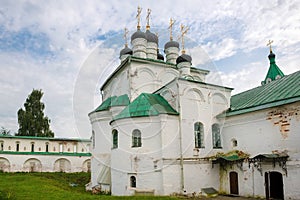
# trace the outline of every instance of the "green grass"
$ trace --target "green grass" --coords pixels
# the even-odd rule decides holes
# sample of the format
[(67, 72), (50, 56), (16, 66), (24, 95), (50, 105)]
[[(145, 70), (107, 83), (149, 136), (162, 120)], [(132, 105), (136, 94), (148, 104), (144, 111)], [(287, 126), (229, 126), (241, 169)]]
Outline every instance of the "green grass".
[[(173, 197), (147, 197), (143, 196), (129, 197), (118, 197), (107, 195), (93, 195), (89, 192), (85, 192), (85, 184), (89, 182), (90, 178), (90, 174), (86, 173), (0, 173), (0, 200), (8, 199), (17, 200), (25, 200), (40, 199), (45, 200), (49, 199), (54, 200), (68, 199), (69, 200), (74, 199), (78, 200), (91, 199), (134, 199), (140, 200), (141, 199), (163, 199), (165, 200), (170, 199), (174, 200), (179, 198)], [(77, 185), (76, 187), (72, 187), (69, 183), (73, 183)]]

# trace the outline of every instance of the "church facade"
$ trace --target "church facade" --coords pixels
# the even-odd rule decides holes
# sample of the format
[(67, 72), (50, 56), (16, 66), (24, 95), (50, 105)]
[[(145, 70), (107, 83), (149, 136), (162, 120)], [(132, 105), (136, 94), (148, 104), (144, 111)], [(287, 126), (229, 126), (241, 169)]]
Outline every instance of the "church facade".
[[(270, 69), (265, 79), (260, 86), (233, 96), (231, 94), (232, 88), (207, 83), (205, 79), (209, 71), (192, 67), (192, 57), (185, 53), (183, 41), (181, 46), (182, 52), (179, 56), (179, 43), (172, 39), (172, 20), (170, 24), (170, 40), (164, 46), (165, 58), (158, 51), (158, 37), (150, 31), (148, 11), (148, 21), (145, 32), (141, 31), (139, 21), (136, 32), (131, 36), (131, 50), (126, 43), (120, 54), (121, 63), (101, 87), (102, 99), (102, 104), (89, 114), (92, 127), (91, 187), (98, 186), (104, 191), (108, 191), (115, 195), (134, 195), (138, 193), (160, 195), (170, 195), (175, 193), (188, 194), (196, 194), (203, 193), (205, 188), (214, 188), (221, 193), (245, 196), (255, 196), (281, 199), (286, 198), (295, 199), (300, 198), (299, 174), (300, 164), (299, 146), (297, 142), (299, 138), (300, 88), (299, 84), (300, 71), (285, 77), (275, 62), (275, 55), (270, 51)], [(182, 39), (187, 30), (182, 26)]]

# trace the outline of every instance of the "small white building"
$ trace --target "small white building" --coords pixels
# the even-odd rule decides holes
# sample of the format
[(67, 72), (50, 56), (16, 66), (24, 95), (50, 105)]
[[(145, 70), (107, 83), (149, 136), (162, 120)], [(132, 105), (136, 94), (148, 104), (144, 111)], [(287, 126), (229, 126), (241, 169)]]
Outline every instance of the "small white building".
[(131, 36), (132, 51), (127, 45), (120, 53), (121, 63), (100, 88), (103, 100), (100, 106), (89, 114), (92, 127), (92, 147), (91, 186), (100, 186), (103, 191), (111, 191), (112, 195), (133, 195), (139, 193), (150, 193), (156, 195), (169, 195), (174, 193), (189, 194), (200, 194), (202, 189), (212, 187), (223, 193), (246, 196), (255, 196), (280, 199), (300, 199), (300, 158), (299, 149), (300, 79), (300, 71), (287, 76), (282, 73), (275, 62), (275, 56), (271, 51), (269, 56), (270, 62), (270, 69), (262, 86), (231, 96), (232, 88), (206, 83), (205, 78), (209, 71), (192, 67), (192, 58), (183, 52), (179, 57), (179, 44), (170, 37), (170, 41), (165, 44), (166, 61), (158, 52), (153, 58), (154, 52), (149, 53), (148, 49), (153, 46), (153, 41), (157, 45), (158, 38), (150, 32), (150, 25), (145, 33), (141, 32), (139, 25), (137, 31)]
[(86, 139), (51, 138), (22, 136), (0, 135), (0, 171), (7, 172), (82, 172), (82, 171), (86, 172), (90, 171), (90, 160), (91, 156), (90, 149), (90, 140)]

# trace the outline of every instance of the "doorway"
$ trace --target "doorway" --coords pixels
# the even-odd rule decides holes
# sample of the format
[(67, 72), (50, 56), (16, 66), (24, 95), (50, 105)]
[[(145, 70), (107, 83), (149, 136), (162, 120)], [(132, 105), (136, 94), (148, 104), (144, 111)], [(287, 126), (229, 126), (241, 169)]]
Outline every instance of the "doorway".
[(233, 171), (229, 173), (230, 183), (230, 194), (237, 195), (239, 194), (238, 179), (238, 173), (234, 171)]
[(282, 174), (279, 172), (271, 171), (273, 172), (265, 172), (265, 180), (266, 198), (267, 200), (272, 199), (280, 200), (284, 200), (283, 180)]

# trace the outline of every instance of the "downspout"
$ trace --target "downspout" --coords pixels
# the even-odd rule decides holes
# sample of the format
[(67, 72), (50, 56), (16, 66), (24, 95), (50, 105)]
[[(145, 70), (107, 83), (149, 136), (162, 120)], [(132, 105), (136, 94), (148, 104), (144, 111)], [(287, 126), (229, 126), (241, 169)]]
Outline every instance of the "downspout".
[[(181, 174), (180, 185), (181, 193), (184, 192), (185, 192), (184, 189), (184, 173), (183, 162), (183, 158), (182, 141), (182, 126), (181, 121), (182, 123), (181, 112), (182, 114), (180, 104), (180, 98), (178, 98), (178, 102), (179, 118), (179, 134), (180, 150), (180, 170)], [(179, 91), (179, 87), (178, 80), (177, 78), (177, 84), (176, 82), (178, 90)], [(178, 91), (178, 93), (179, 97), (180, 95)]]
[[(252, 165), (252, 182), (253, 194), (253, 198), (255, 195), (255, 190), (254, 177), (254, 165)], [(249, 162), (249, 161), (248, 160), (248, 162)]]

